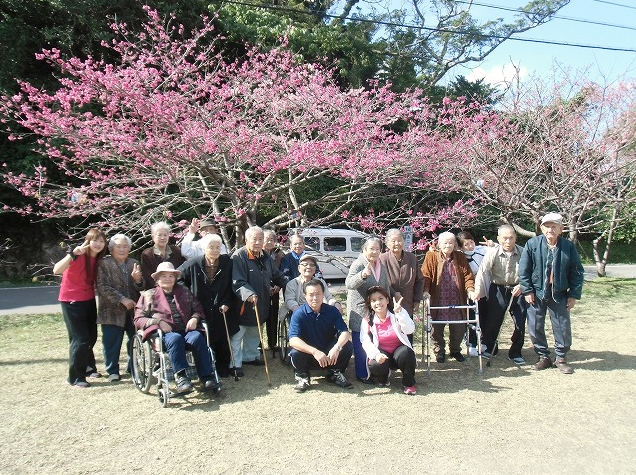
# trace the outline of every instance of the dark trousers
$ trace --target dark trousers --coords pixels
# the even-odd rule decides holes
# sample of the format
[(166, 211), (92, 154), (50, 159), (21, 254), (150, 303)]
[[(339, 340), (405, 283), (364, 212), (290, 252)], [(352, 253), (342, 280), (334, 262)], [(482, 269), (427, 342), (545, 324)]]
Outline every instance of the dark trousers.
[(567, 309), (567, 295), (558, 296), (559, 300), (555, 301), (552, 297), (549, 285), (548, 287), (545, 300), (540, 300), (535, 295), (535, 305), (529, 306), (528, 313), (528, 321), (529, 335), (534, 347), (535, 352), (541, 357), (550, 357), (545, 330), (545, 324), (546, 314), (549, 313), (552, 327), (555, 344), (555, 353), (558, 358), (565, 358), (567, 353), (570, 349), (572, 341), (570, 313)]
[(88, 367), (96, 371), (96, 365), (93, 348), (97, 340), (97, 326), (96, 322), (97, 316), (96, 301), (93, 299), (87, 301), (61, 302), (62, 311), (68, 334), (69, 340), (69, 363), (68, 382), (72, 384), (78, 381), (85, 381)]
[(387, 383), (390, 368), (394, 370), (399, 369), (403, 374), (402, 386), (409, 387), (415, 385), (415, 371), (417, 364), (415, 352), (406, 345), (400, 345), (392, 354), (382, 350), (379, 350), (389, 358), (381, 364), (374, 360), (370, 360), (369, 365), (369, 369), (372, 377), (377, 377), (379, 383)]
[(231, 365), (231, 355), (230, 350), (227, 339), (226, 338), (216, 341), (211, 341), (210, 345), (214, 353), (216, 366), (218, 371), (225, 373), (225, 370), (228, 370)]
[[(448, 324), (449, 330), (449, 345), (450, 353), (456, 353), (461, 352), (461, 343), (466, 331), (466, 324)], [(433, 322), (431, 336), (434, 342), (434, 350), (435, 354), (445, 354), (445, 349), (444, 330), (445, 324), (437, 324)]]
[(487, 348), (487, 352), (492, 352), (504, 320), (507, 309), (511, 298), (514, 299), (510, 307), (510, 313), (514, 321), (515, 329), (511, 337), (511, 345), (509, 351), (509, 357), (514, 357), (521, 356), (521, 352), (524, 342), (527, 313), (527, 304), (522, 294), (517, 297), (512, 297), (512, 287), (503, 285), (491, 284), (488, 297), (486, 315), (481, 319), (482, 331), (482, 342)]
[[(290, 352), (291, 363), (294, 368), (296, 373), (301, 373), (309, 375), (309, 371), (312, 369), (317, 370), (339, 370), (343, 372), (345, 371), (352, 356), (353, 352), (353, 346), (351, 342), (347, 342), (339, 354), (336, 364), (321, 368), (318, 362), (313, 355), (292, 349)], [(320, 350), (327, 354), (330, 349), (336, 344), (336, 340), (331, 347)]]
[(132, 310), (126, 316), (125, 326), (121, 327), (116, 325), (105, 324), (101, 324), (103, 353), (106, 367), (108, 374), (120, 374), (119, 360), (121, 348), (123, 342), (124, 334), (128, 337), (126, 346), (128, 355), (127, 372), (131, 373), (131, 358), (132, 340), (135, 334), (135, 329), (132, 320)]

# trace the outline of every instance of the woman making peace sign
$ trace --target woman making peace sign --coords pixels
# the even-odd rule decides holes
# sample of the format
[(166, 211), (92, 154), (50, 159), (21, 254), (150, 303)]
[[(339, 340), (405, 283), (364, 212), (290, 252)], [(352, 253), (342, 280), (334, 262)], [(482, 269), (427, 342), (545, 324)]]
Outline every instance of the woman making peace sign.
[(389, 294), (383, 287), (375, 286), (368, 290), (366, 298), (368, 317), (362, 320), (360, 335), (361, 342), (368, 359), (368, 369), (370, 376), (376, 377), (380, 386), (389, 386), (388, 378), (390, 369), (400, 369), (403, 375), (403, 390), (405, 394), (410, 395), (416, 394), (415, 378), (416, 356), (407, 335), (414, 332), (415, 326), (413, 321), (408, 314), (401, 306), (402, 297), (398, 300), (394, 299), (394, 314), (388, 310)]

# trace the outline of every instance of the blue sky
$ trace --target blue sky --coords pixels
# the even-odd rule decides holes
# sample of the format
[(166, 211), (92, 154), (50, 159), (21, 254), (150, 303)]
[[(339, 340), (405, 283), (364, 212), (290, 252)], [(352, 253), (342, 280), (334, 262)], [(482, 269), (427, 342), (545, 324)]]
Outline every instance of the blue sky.
[[(532, 74), (548, 77), (553, 67), (578, 70), (588, 68), (587, 78), (602, 83), (613, 82), (623, 79), (636, 77), (636, 52), (619, 52), (596, 49), (509, 41), (505, 42), (482, 62), (457, 69), (455, 74), (462, 74), (471, 79), (485, 77), (488, 82), (496, 83), (505, 76), (509, 77), (512, 71), (511, 62), (520, 67), (522, 78)], [(632, 0), (613, 0), (606, 2), (591, 0), (572, 0), (569, 4), (559, 11), (558, 16), (629, 27), (629, 29), (578, 22), (557, 18), (528, 32), (517, 35), (519, 37), (589, 45), (636, 49), (636, 2)], [(479, 18), (490, 19), (501, 17), (508, 18), (512, 13), (473, 4), (470, 11)], [(513, 8), (526, 4), (524, 0), (481, 0), (476, 3)], [(626, 5), (631, 8), (622, 7), (611, 3)]]

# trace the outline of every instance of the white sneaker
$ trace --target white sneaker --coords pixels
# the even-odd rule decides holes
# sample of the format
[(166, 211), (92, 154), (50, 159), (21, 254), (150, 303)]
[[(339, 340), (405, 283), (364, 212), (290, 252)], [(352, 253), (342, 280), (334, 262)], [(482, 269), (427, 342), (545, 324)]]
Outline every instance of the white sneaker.
[(470, 346), (468, 350), (468, 352), (469, 356), (473, 357), (477, 357), (478, 356), (478, 352), (476, 347), (472, 346)]
[(111, 382), (117, 382), (121, 379), (119, 374), (115, 373), (114, 374), (110, 374), (108, 377), (108, 381)]

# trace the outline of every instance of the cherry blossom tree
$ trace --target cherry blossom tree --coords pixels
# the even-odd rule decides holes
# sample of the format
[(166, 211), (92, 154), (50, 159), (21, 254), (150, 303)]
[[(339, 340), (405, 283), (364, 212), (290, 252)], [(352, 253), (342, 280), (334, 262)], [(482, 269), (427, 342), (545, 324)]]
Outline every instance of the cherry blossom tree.
[[(210, 21), (206, 20), (203, 28), (189, 33), (148, 9), (149, 19), (142, 32), (134, 35), (122, 24), (111, 25), (119, 37), (106, 45), (120, 61), (112, 65), (94, 58), (64, 58), (57, 49), (45, 50), (38, 56), (60, 71), (59, 88), (50, 92), (22, 82), (21, 93), (0, 99), (4, 120), (12, 141), (34, 134), (45, 160), (30, 173), (13, 174), (10, 165), (5, 164), (4, 181), (20, 191), (27, 200), (18, 209), (5, 205), (4, 209), (37, 216), (97, 220), (106, 229), (144, 236), (154, 220), (210, 216), (234, 226), (239, 241), (245, 228), (257, 222), (258, 210), (267, 205), (278, 210), (264, 225), (283, 226), (293, 223), (292, 209), (299, 215), (319, 202), (324, 212), (319, 219), (334, 221), (372, 190), (388, 186), (409, 189), (452, 189), (437, 179), (440, 160), (457, 146), (440, 126), (419, 90), (396, 95), (386, 86), (371, 85), (363, 89), (340, 90), (330, 70), (297, 61), (294, 55), (279, 47), (264, 53), (252, 48), (244, 61), (225, 62)], [(326, 176), (333, 180), (319, 196), (303, 202), (299, 197), (304, 187)]]
[[(478, 120), (471, 121), (468, 127), (457, 129), (457, 140), (464, 143), (470, 142), (468, 167), (448, 167), (446, 174), (486, 205), (497, 211), (501, 221), (513, 224), (522, 235), (531, 236), (539, 231), (540, 216), (550, 211), (558, 211), (566, 217), (570, 239), (577, 240), (579, 233), (590, 233), (611, 239), (612, 229), (633, 217), (625, 214), (636, 197), (633, 177), (636, 158), (633, 150), (636, 128), (632, 116), (636, 109), (634, 101), (634, 83), (625, 83), (604, 87), (590, 83), (582, 84), (569, 81), (551, 83), (537, 79), (529, 83), (508, 102), (508, 109), (489, 112), (489, 119), (480, 124)], [(604, 273), (604, 265), (598, 251), (596, 257), (600, 275)]]

